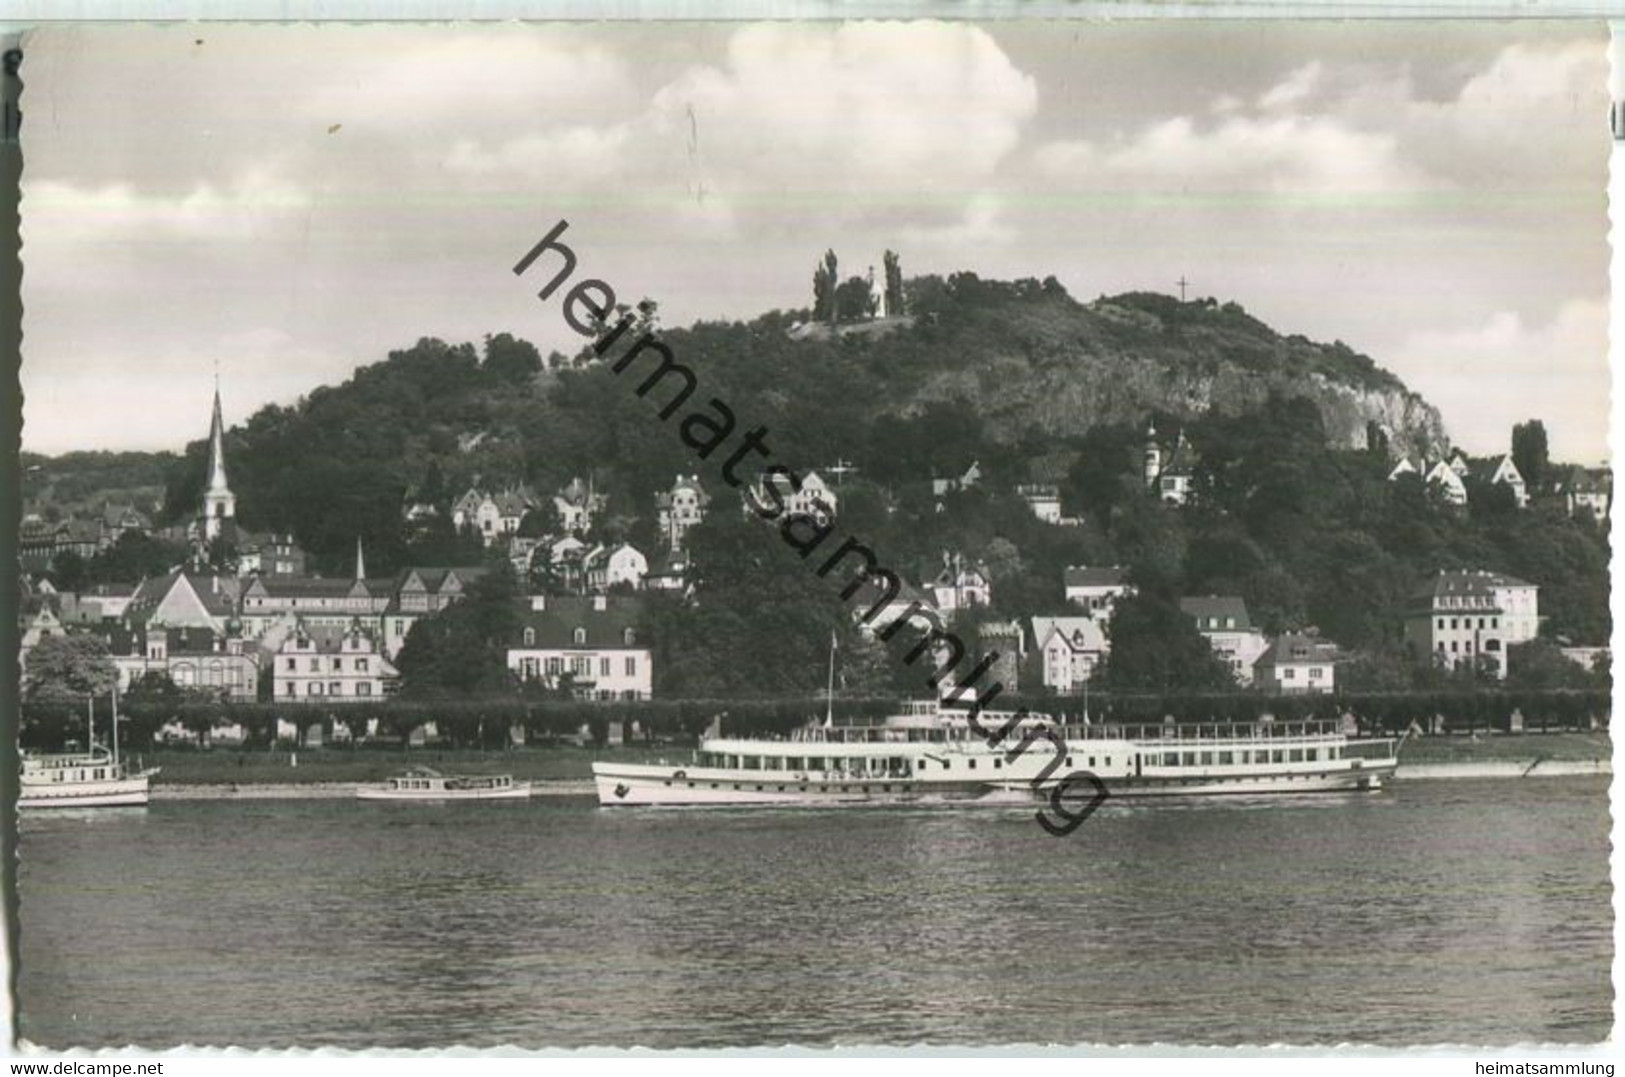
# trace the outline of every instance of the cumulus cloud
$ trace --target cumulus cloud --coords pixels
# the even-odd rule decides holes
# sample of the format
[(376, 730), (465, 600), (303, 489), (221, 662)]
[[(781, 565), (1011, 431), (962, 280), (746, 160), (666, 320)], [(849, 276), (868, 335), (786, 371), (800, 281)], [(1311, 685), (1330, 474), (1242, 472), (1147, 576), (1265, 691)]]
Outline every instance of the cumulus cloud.
[[(1317, 60), (1299, 65), (1254, 99), (1251, 109), (1231, 96), (1220, 97), (1203, 115), (1174, 115), (1107, 139), (1054, 141), (1037, 149), (1033, 158), (1045, 176), (1154, 193), (1169, 190), (1238, 190), (1291, 195), (1373, 195), (1462, 190), (1523, 183), (1533, 173), (1568, 179), (1596, 190), (1606, 149), (1606, 54), (1601, 40), (1553, 45), (1514, 44), (1504, 48), (1446, 99), (1424, 99), (1404, 68), (1357, 64), (1334, 68)], [(1595, 140), (1576, 139), (1569, 120), (1595, 127)]]
[(1400, 158), (1393, 135), (1356, 131), (1336, 121), (1287, 116), (1265, 118), (1234, 116), (1209, 125), (1181, 115), (1152, 125), (1120, 144), (1105, 148), (1083, 141), (1053, 142), (1036, 153), (1037, 165), (1053, 178), (1070, 177), (1085, 183), (1190, 190), (1260, 191), (1279, 193), (1341, 194), (1383, 192), (1420, 184), (1422, 176)]
[(1036, 81), (1016, 67), (987, 31), (963, 24), (857, 22), (834, 25), (777, 23), (746, 26), (731, 32), (719, 60), (677, 68), (650, 89), (642, 104), (613, 121), (547, 106), (514, 131), (462, 137), (440, 154), (444, 174), (479, 187), (525, 184), (531, 190), (596, 192), (608, 182), (646, 207), (658, 208), (684, 232), (735, 232), (748, 216), (758, 228), (797, 230), (810, 217), (826, 221), (880, 211), (927, 229), (966, 230), (984, 236), (996, 233), (986, 195), (1037, 109)]
[(1476, 452), (1506, 451), (1512, 424), (1531, 418), (1542, 418), (1551, 438), (1554, 457), (1589, 460), (1606, 438), (1609, 405), (1607, 395), (1596, 390), (1605, 381), (1608, 362), (1608, 306), (1602, 299), (1577, 299), (1564, 304), (1550, 320), (1532, 325), (1516, 311), (1497, 311), (1475, 326), (1415, 332), (1383, 362), (1444, 411), (1452, 435)]
[(967, 250), (1009, 244), (1017, 238), (1017, 230), (1002, 219), (1003, 204), (997, 197), (983, 195), (973, 198), (958, 219), (942, 225), (905, 226), (900, 232), (902, 240), (911, 247), (922, 248), (926, 255), (950, 254), (963, 258)]
[(598, 121), (633, 103), (635, 87), (624, 59), (616, 52), (588, 39), (577, 29), (552, 27), (545, 33), (510, 27), (400, 36), (381, 47), (365, 36), (337, 34), (318, 44), (342, 48), (330, 74), (318, 74), (299, 99), (303, 114), (325, 125), (338, 123), (353, 131), (421, 132), (445, 123), (500, 131), (542, 116), (583, 123)]
[(306, 213), (312, 203), (309, 194), (300, 187), (263, 172), (249, 172), (225, 186), (200, 182), (182, 193), (140, 189), (128, 183), (87, 186), (52, 180), (25, 180), (23, 188), (25, 230), (51, 237), (51, 244), (120, 243), (139, 238), (213, 240), (243, 240), (267, 233), (279, 227), (290, 215)]
[(576, 182), (591, 182), (601, 180), (617, 173), (630, 133), (628, 125), (618, 124), (606, 127), (572, 126), (513, 138), (493, 147), (487, 147), (472, 139), (462, 139), (454, 143), (445, 160), (445, 167), (453, 173), (476, 180), (512, 181), (515, 177), (529, 177), (534, 183), (545, 184), (552, 176), (563, 175)]
[(1036, 81), (1017, 69), (987, 32), (968, 25), (854, 22), (831, 27), (814, 24), (765, 24), (741, 29), (729, 42), (726, 64), (691, 68), (656, 95), (653, 108), (655, 131), (679, 144), (698, 143), (720, 184), (731, 185), (765, 181), (793, 189), (838, 187), (859, 192), (871, 186), (950, 187), (985, 179), (1017, 145), (1023, 125), (1038, 107)]
[(1301, 104), (1315, 89), (1320, 80), (1323, 68), (1319, 61), (1313, 61), (1296, 69), (1285, 79), (1260, 96), (1258, 103), (1260, 109), (1269, 110), (1292, 108)]

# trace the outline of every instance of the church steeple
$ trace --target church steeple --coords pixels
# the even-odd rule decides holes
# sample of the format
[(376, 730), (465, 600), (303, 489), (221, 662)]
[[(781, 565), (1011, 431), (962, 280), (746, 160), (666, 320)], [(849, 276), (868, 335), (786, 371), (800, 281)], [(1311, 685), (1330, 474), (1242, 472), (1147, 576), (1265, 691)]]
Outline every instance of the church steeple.
[(358, 535), (356, 546), (355, 573), (355, 579), (358, 581), (365, 581), (365, 571), (362, 538)]
[(211, 493), (229, 492), (226, 474), (224, 455), (222, 411), (217, 377), (215, 387), (210, 435), (208, 481), (207, 491)]
[(212, 541), (220, 535), (225, 521), (235, 518), (235, 500), (227, 481), (224, 453), (224, 427), (217, 374), (213, 403), (210, 434), (207, 482), (201, 507), (202, 523), (201, 533), (205, 541)]

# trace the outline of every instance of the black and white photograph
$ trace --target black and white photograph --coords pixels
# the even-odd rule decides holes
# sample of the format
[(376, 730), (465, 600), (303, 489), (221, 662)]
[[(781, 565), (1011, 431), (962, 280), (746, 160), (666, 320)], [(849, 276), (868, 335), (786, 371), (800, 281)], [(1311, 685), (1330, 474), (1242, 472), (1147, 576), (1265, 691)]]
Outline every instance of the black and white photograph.
[(1615, 998), (1611, 818), (1609, 27), (1601, 21), (1096, 21), (1010, 18), (392, 24), (95, 23), (36, 28), (7, 59), (20, 83), (21, 350), (18, 455), (14, 1011), (17, 1051), (334, 1050), (760, 1049), (1427, 1048), (1612, 1050)]

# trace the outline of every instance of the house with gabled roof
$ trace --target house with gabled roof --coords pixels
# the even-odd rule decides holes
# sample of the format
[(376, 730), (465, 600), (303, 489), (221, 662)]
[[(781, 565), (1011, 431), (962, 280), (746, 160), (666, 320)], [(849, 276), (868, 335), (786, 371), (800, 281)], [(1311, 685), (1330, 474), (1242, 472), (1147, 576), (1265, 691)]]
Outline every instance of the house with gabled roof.
[(279, 644), (269, 671), (273, 679), (273, 699), (280, 703), (341, 705), (373, 703), (392, 692), (399, 676), (375, 637), (360, 618), (353, 619), (348, 627), (340, 628), (330, 624), (313, 624), (300, 616), (294, 628)]
[(653, 655), (641, 627), (642, 599), (608, 595), (580, 596), (535, 596), (515, 601), (518, 626), (507, 650), (507, 668), (521, 682), (542, 684), (554, 689), (569, 688), (577, 698), (608, 700), (652, 698)]
[(1089, 616), (1037, 616), (1030, 620), (1033, 647), (1042, 655), (1042, 684), (1061, 694), (1080, 693), (1109, 653), (1110, 644), (1101, 622)]
[(291, 533), (264, 533), (239, 531), (237, 546), (237, 575), (303, 576), (306, 571), (307, 555)]
[(640, 589), (649, 571), (648, 559), (631, 544), (623, 543), (613, 549), (600, 546), (584, 562), (589, 590), (604, 591), (618, 584), (628, 585), (635, 589)]
[(579, 477), (574, 477), (567, 485), (557, 492), (553, 500), (560, 524), (565, 530), (577, 534), (585, 533), (590, 530), (597, 515), (607, 505), (608, 497), (596, 491), (590, 481), (584, 481)]
[(982, 472), (978, 460), (973, 460), (963, 473), (955, 476), (939, 477), (933, 475), (932, 482), (933, 495), (940, 498), (949, 494), (973, 488), (981, 482)]
[(1178, 433), (1172, 447), (1165, 450), (1158, 440), (1157, 431), (1153, 422), (1148, 424), (1143, 455), (1143, 478), (1146, 485), (1160, 500), (1173, 505), (1184, 505), (1191, 493), (1198, 459), (1183, 430)]
[(863, 581), (846, 601), (860, 632), (871, 638), (885, 633), (897, 622), (906, 620), (922, 631), (945, 630), (946, 622), (933, 594), (900, 577), (894, 590), (890, 581), (878, 575)]
[(1096, 566), (1068, 565), (1063, 573), (1064, 598), (1071, 604), (1078, 607), (1086, 614), (1104, 622), (1109, 620), (1117, 600), (1133, 592), (1133, 586), (1128, 582), (1127, 569), (1121, 566)]
[(384, 653), (392, 658), (397, 655), (413, 625), (420, 619), (431, 616), (465, 597), (469, 588), (489, 571), (486, 567), (432, 567), (420, 566), (404, 569), (397, 575), (381, 618), (381, 639)]
[(1192, 620), (1199, 633), (1206, 639), (1216, 656), (1226, 664), (1237, 683), (1244, 686), (1252, 684), (1255, 664), (1269, 646), (1269, 640), (1251, 622), (1244, 600), (1239, 596), (1226, 595), (1184, 596), (1180, 601), (1181, 610)]
[(179, 570), (142, 581), (125, 606), (125, 618), (133, 623), (174, 628), (206, 628), (223, 635), (229, 623), (239, 615), (240, 583), (234, 576)]
[(1335, 663), (1339, 654), (1336, 645), (1317, 636), (1299, 633), (1284, 633), (1273, 641), (1254, 664), (1253, 681), (1266, 691), (1282, 694), (1319, 694), (1332, 692), (1335, 687)]
[(742, 510), (747, 517), (757, 515), (756, 506), (762, 506), (764, 511), (776, 507), (780, 510), (772, 518), (781, 519), (787, 516), (810, 516), (826, 526), (838, 511), (839, 495), (816, 471), (809, 471), (805, 476), (797, 475), (794, 482), (783, 471), (769, 471), (748, 487), (742, 499)]
[(1466, 505), (1468, 498), (1468, 494), (1460, 473), (1446, 461), (1441, 459), (1425, 472), (1424, 480), (1429, 489), (1438, 492), (1448, 504), (1458, 506)]
[(1502, 455), (1480, 461), (1473, 465), (1471, 473), (1474, 478), (1487, 485), (1505, 485), (1511, 490), (1516, 506), (1520, 509), (1526, 508), (1530, 500), (1525, 480), (1509, 454)]
[(1404, 475), (1418, 475), (1426, 487), (1437, 492), (1450, 504), (1459, 506), (1467, 504), (1468, 496), (1463, 477), (1468, 473), (1465, 459), (1459, 452), (1449, 460), (1442, 458), (1430, 464), (1425, 456), (1418, 457), (1415, 463), (1408, 457), (1400, 457), (1387, 476), (1388, 481), (1396, 481)]
[(962, 556), (944, 551), (942, 568), (931, 581), (930, 588), (936, 607), (944, 613), (951, 614), (991, 604), (991, 581), (985, 566), (974, 564), (967, 565)]
[(1607, 520), (1611, 507), (1612, 469), (1605, 467), (1593, 469), (1574, 466), (1559, 470), (1556, 478), (1552, 485), (1554, 494), (1562, 498), (1565, 511), (1571, 516), (1577, 512), (1583, 513), (1598, 521)]
[(1387, 475), (1387, 481), (1397, 481), (1402, 475), (1420, 475), (1421, 473), (1409, 457), (1401, 456)]
[(541, 503), (529, 488), (522, 484), (493, 493), (473, 486), (454, 503), (452, 516), (453, 524), (458, 530), (471, 525), (480, 536), (484, 544), (488, 546), (517, 533), (525, 514)]
[(113, 545), (126, 533), (133, 532), (140, 534), (150, 533), (153, 526), (151, 518), (131, 504), (114, 504), (105, 501), (98, 521), (101, 532), (100, 545), (104, 549)]

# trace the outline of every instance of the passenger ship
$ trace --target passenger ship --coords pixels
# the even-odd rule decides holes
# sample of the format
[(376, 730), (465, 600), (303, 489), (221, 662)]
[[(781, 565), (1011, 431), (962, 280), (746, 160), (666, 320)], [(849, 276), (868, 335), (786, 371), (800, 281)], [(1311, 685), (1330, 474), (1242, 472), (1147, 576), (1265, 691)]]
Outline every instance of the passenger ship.
[[(932, 701), (906, 704), (903, 714), (838, 726), (829, 721), (799, 730), (788, 740), (704, 737), (691, 762), (675, 764), (593, 763), (594, 780), (600, 805), (836, 804), (921, 801), (1002, 802), (1046, 796), (1073, 771), (1089, 771), (1114, 798), (1377, 790), (1398, 765), (1394, 740), (1349, 740), (1335, 720), (1130, 726), (1086, 724), (1060, 727), (1041, 714), (981, 711), (972, 727), (969, 712)], [(1039, 731), (1050, 730), (1065, 743), (1065, 755), (1057, 762), (1058, 748)], [(1009, 724), (1011, 729), (995, 748), (990, 735)]]

